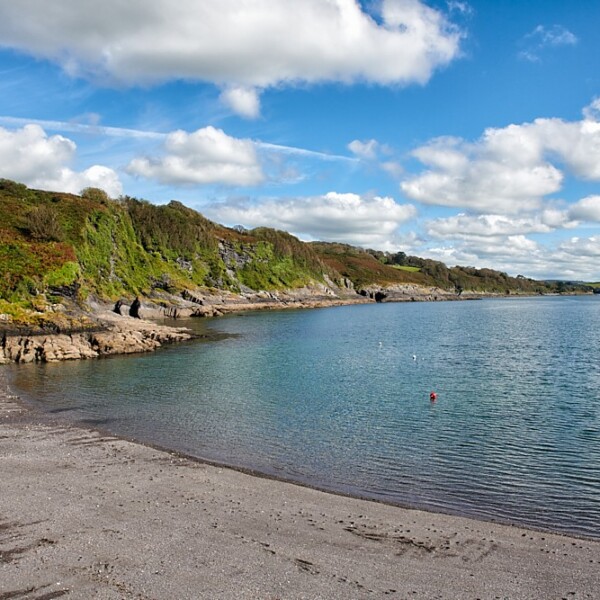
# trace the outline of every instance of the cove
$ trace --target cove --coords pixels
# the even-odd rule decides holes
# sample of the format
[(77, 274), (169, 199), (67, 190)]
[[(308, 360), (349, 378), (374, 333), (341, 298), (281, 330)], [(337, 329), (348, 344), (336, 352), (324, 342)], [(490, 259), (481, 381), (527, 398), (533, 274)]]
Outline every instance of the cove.
[[(325, 309), (255, 312), (211, 320), (177, 321), (177, 325), (220, 333), (222, 339), (181, 344), (149, 354), (58, 364), (9, 366), (13, 384), (19, 393), (44, 410), (67, 419), (227, 465), (244, 468), (333, 491), (410, 506), (600, 538), (600, 299), (596, 296), (489, 299), (475, 302), (419, 303), (345, 306)], [(437, 402), (429, 401), (430, 391), (436, 391)]]

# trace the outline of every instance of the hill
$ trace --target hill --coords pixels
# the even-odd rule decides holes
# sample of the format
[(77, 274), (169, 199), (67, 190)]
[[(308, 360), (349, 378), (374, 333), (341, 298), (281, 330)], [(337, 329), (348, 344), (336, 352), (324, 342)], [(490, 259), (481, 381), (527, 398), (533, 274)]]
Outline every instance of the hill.
[(202, 291), (244, 294), (315, 288), (331, 296), (352, 296), (367, 289), (386, 289), (404, 285), (434, 287), (456, 295), (472, 292), (485, 293), (544, 293), (581, 290), (583, 286), (567, 286), (562, 282), (545, 283), (521, 277), (513, 278), (493, 270), (464, 267), (449, 268), (442, 263), (398, 253), (392, 254), (329, 243), (304, 243), (288, 233), (267, 228), (227, 228), (176, 201), (161, 206), (126, 196), (113, 200), (99, 189), (89, 188), (78, 195), (32, 190), (19, 183), (0, 179), (0, 314), (5, 323), (56, 321), (64, 306), (85, 308), (90, 297), (109, 302), (141, 296), (146, 298), (191, 297)]
[(557, 281), (548, 282), (531, 279), (520, 275), (513, 277), (499, 271), (460, 266), (448, 267), (442, 262), (407, 255), (402, 252), (392, 253), (354, 247), (347, 244), (315, 242), (311, 244), (326, 265), (353, 281), (357, 288), (382, 286), (386, 287), (409, 284), (434, 287), (460, 295), (470, 293), (510, 295), (519, 294), (585, 293), (589, 285), (584, 283)]

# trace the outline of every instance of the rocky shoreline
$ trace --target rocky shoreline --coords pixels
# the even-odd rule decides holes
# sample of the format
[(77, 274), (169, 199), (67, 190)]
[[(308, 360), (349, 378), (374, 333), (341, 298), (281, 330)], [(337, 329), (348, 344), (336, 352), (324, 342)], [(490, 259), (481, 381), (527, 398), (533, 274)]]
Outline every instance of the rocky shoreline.
[(164, 344), (179, 342), (191, 339), (193, 334), (182, 328), (173, 328), (127, 318), (121, 323), (115, 323), (105, 330), (87, 332), (7, 336), (2, 338), (0, 346), (0, 364), (40, 362), (56, 362), (66, 360), (88, 359), (117, 354), (126, 354), (151, 351), (155, 350)]
[[(245, 311), (320, 308), (344, 305), (380, 302), (420, 302), (470, 300), (493, 296), (489, 294), (465, 293), (461, 295), (438, 288), (406, 284), (383, 287), (369, 286), (357, 291), (319, 284), (315, 286), (276, 292), (254, 292), (249, 290), (241, 294), (219, 290), (186, 291), (181, 295), (157, 294), (150, 298), (143, 298), (132, 312), (132, 301), (123, 299), (112, 305), (93, 300), (89, 301), (83, 314), (84, 327), (67, 326), (62, 328), (32, 330), (13, 328), (6, 321), (0, 322), (0, 364), (60, 361), (97, 358), (110, 355), (153, 351), (165, 344), (176, 343), (192, 339), (193, 335), (188, 329), (158, 324), (159, 320), (196, 317), (207, 318)], [(69, 310), (58, 304), (56, 310), (68, 314)]]
[(4, 330), (0, 328), (0, 364), (42, 362), (99, 358), (104, 356), (153, 351), (164, 345), (190, 340), (194, 337), (189, 329), (158, 324), (158, 320), (197, 317), (216, 317), (235, 312), (254, 310), (273, 310), (291, 308), (318, 308), (369, 302), (373, 301), (356, 294), (340, 296), (328, 292), (326, 286), (321, 289), (302, 289), (283, 292), (261, 292), (243, 295), (220, 291), (207, 291), (201, 294), (188, 292), (181, 296), (163, 295), (142, 299), (132, 312), (132, 302), (122, 299), (112, 306), (92, 300), (83, 314), (85, 326), (42, 329), (10, 329), (7, 322), (3, 322)]

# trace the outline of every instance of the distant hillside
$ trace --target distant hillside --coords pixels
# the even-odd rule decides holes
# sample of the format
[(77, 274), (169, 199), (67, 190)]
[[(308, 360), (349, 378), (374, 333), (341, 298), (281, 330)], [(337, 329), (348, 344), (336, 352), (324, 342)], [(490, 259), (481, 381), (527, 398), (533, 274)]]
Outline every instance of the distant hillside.
[(503, 294), (538, 294), (584, 292), (587, 284), (539, 281), (521, 276), (511, 277), (505, 273), (489, 269), (480, 269), (458, 266), (449, 268), (442, 262), (407, 255), (403, 252), (391, 253), (359, 248), (344, 244), (316, 242), (311, 244), (326, 265), (353, 281), (356, 287), (403, 284), (413, 284), (438, 287), (445, 290), (453, 290), (458, 294), (465, 292), (473, 292)]
[(266, 228), (250, 230), (223, 227), (175, 201), (163, 206), (128, 197), (111, 200), (99, 189), (87, 188), (80, 196), (34, 190), (9, 180), (0, 180), (0, 313), (17, 317), (19, 312), (34, 309), (41, 311), (66, 299), (81, 303), (92, 295), (104, 300), (149, 296), (158, 291), (179, 295), (183, 292), (209, 288), (234, 292), (269, 291), (297, 288), (317, 284), (359, 290), (366, 286), (385, 286), (408, 283), (424, 286), (437, 286), (446, 290), (503, 293), (544, 293), (577, 289), (562, 282), (544, 283), (521, 277), (513, 278), (493, 270), (456, 267), (449, 269), (442, 263), (404, 255), (377, 252), (340, 244), (304, 243), (288, 233)]

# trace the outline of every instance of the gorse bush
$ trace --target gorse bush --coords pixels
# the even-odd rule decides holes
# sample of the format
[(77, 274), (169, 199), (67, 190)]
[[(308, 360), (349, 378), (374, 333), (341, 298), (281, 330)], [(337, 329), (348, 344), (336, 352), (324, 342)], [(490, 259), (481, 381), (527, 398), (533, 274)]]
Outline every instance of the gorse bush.
[(26, 218), (27, 228), (32, 239), (39, 241), (62, 241), (65, 235), (56, 210), (50, 205), (43, 204), (32, 208), (28, 211)]
[(99, 188), (91, 187), (86, 187), (80, 192), (80, 196), (85, 199), (91, 200), (95, 202), (106, 204), (111, 200), (107, 193), (103, 190)]

